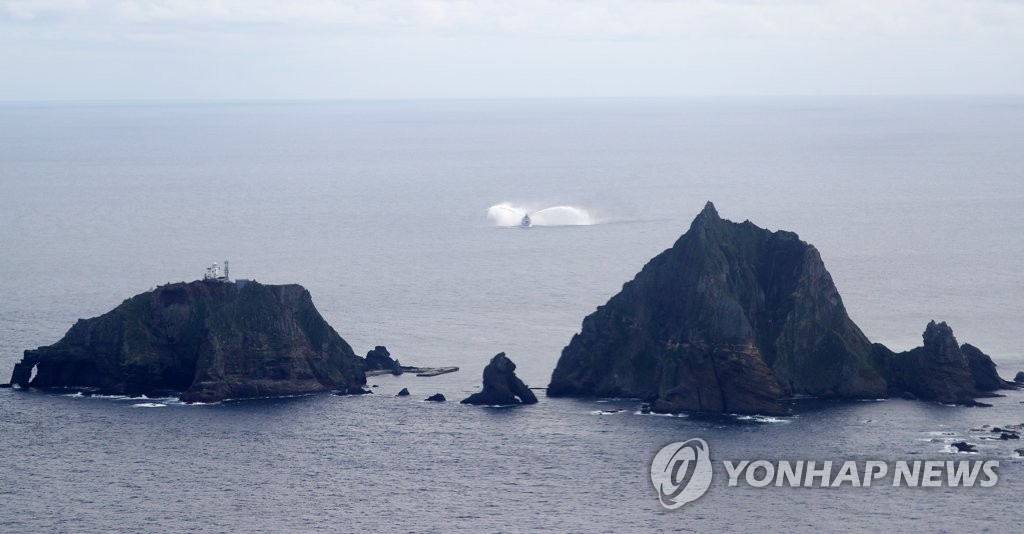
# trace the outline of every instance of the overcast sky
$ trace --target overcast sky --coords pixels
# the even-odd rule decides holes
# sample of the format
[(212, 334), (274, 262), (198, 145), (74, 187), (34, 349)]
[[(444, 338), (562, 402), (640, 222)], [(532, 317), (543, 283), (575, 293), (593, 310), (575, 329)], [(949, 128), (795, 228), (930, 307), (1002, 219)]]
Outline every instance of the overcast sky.
[(586, 0), (369, 0), (361, 2), (344, 0), (0, 0), (0, 100), (157, 99), (290, 99), (857, 94), (1024, 94), (1024, 0)]

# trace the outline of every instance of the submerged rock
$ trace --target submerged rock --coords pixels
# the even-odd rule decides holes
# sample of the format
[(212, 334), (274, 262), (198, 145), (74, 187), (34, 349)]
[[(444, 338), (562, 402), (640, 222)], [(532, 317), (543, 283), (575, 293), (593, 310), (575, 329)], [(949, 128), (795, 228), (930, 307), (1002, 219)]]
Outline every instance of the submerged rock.
[(483, 372), (483, 387), (481, 391), (473, 394), (461, 401), (462, 404), (489, 405), (533, 404), (538, 402), (536, 396), (515, 374), (516, 365), (502, 352), (493, 357)]
[(356, 388), (334, 390), (333, 395), (340, 396), (360, 395), (373, 394), (371, 390), (360, 387), (354, 387)]
[(967, 404), (978, 394), (1010, 386), (998, 377), (990, 357), (970, 345), (959, 346), (946, 324), (929, 324), (923, 347), (899, 355), (869, 340), (848, 316), (840, 296), (816, 249), (792, 233), (762, 229), (749, 222), (737, 223), (721, 219), (710, 201), (674, 245), (654, 258), (610, 300), (584, 319), (581, 330), (564, 349), (548, 386), (548, 396), (637, 397), (649, 403), (654, 412), (697, 411), (772, 414), (784, 414), (783, 398), (800, 395), (841, 399), (876, 398), (894, 395)]
[(402, 366), (402, 371), (414, 373), (418, 377), (429, 377), (438, 376), (444, 374), (453, 373), (459, 371), (459, 367), (455, 366), (435, 367), (412, 367)]
[(445, 396), (443, 394), (439, 393), (434, 393), (436, 394), (432, 395), (425, 399), (426, 401), (435, 402), (445, 402), (446, 400)]
[(230, 399), (290, 395), (333, 390), (354, 392), (366, 382), (360, 359), (317, 311), (307, 290), (298, 285), (263, 285), (252, 281), (243, 285), (219, 280), (169, 284), (128, 299), (113, 310), (96, 318), (79, 320), (60, 341), (51, 346), (25, 351), (24, 358), (15, 367), (11, 381), (21, 387), (82, 387), (110, 394), (139, 395), (165, 390), (180, 391), (182, 400), (189, 402), (211, 402)]
[(958, 451), (956, 452), (966, 452), (970, 453), (977, 452), (976, 446), (963, 441), (953, 443), (950, 445)]

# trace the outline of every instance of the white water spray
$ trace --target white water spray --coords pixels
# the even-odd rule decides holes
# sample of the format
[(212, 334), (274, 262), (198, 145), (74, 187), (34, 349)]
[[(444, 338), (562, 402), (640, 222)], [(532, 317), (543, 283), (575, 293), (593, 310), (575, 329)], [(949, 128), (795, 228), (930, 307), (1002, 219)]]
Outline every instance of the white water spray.
[(597, 219), (585, 209), (573, 206), (563, 205), (534, 210), (527, 206), (513, 205), (506, 202), (488, 207), (487, 216), (498, 226), (520, 226), (524, 216), (528, 214), (533, 226), (566, 226), (589, 225), (598, 224)]

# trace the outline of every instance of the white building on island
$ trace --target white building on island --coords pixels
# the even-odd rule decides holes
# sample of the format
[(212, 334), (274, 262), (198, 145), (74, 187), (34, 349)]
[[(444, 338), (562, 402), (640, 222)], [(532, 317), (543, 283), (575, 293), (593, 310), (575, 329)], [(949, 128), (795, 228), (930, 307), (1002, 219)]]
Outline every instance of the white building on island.
[(223, 270), (221, 268), (216, 262), (206, 269), (203, 280), (212, 280), (217, 281), (230, 282), (229, 273), (229, 262), (225, 259)]

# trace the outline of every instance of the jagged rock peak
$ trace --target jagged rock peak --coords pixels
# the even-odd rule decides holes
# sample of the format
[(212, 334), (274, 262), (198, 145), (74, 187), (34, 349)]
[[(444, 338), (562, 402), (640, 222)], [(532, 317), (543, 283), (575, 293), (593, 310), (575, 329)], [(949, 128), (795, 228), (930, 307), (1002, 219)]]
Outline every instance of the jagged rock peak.
[(377, 346), (369, 351), (364, 359), (365, 369), (368, 371), (376, 371), (383, 370), (388, 371), (395, 375), (401, 375), (403, 372), (400, 362), (396, 359), (392, 359), (390, 353), (385, 346)]
[(927, 400), (960, 404), (971, 404), (980, 391), (989, 391), (1002, 388), (1007, 384), (999, 378), (991, 358), (972, 346), (965, 344), (966, 352), (959, 345), (951, 328), (945, 322), (937, 323), (931, 320), (926, 327), (922, 336), (924, 345), (901, 353), (893, 353), (879, 344), (875, 347), (880, 357), (876, 360), (886, 372), (891, 393)]
[(563, 351), (548, 390), (549, 396), (632, 396), (650, 400), (655, 411), (720, 411), (754, 413), (783, 413), (779, 400), (791, 394), (855, 398), (884, 396), (887, 384), (872, 365), (871, 344), (848, 316), (837, 291), (816, 250), (790, 232), (773, 232), (748, 223), (735, 223), (721, 218), (710, 201), (674, 246), (652, 259), (621, 291), (583, 321), (581, 330)]
[(711, 201), (708, 201), (702, 210), (694, 219), (691, 224), (690, 229), (693, 230), (699, 228), (707, 228), (723, 221), (722, 220), (714, 205)]
[(922, 336), (924, 349), (930, 353), (938, 355), (942, 355), (950, 357), (955, 357), (960, 354), (959, 344), (954, 336), (952, 328), (948, 326), (946, 322), (937, 323), (933, 320), (928, 323)]
[(697, 219), (703, 219), (705, 218), (713, 220), (720, 220), (720, 217), (712, 201), (708, 201), (705, 205), (701, 212), (698, 214)]
[(539, 402), (533, 393), (515, 374), (516, 365), (503, 352), (494, 356), (484, 370), (483, 375), (483, 389), (460, 402), (464, 404), (492, 405), (533, 404)]

